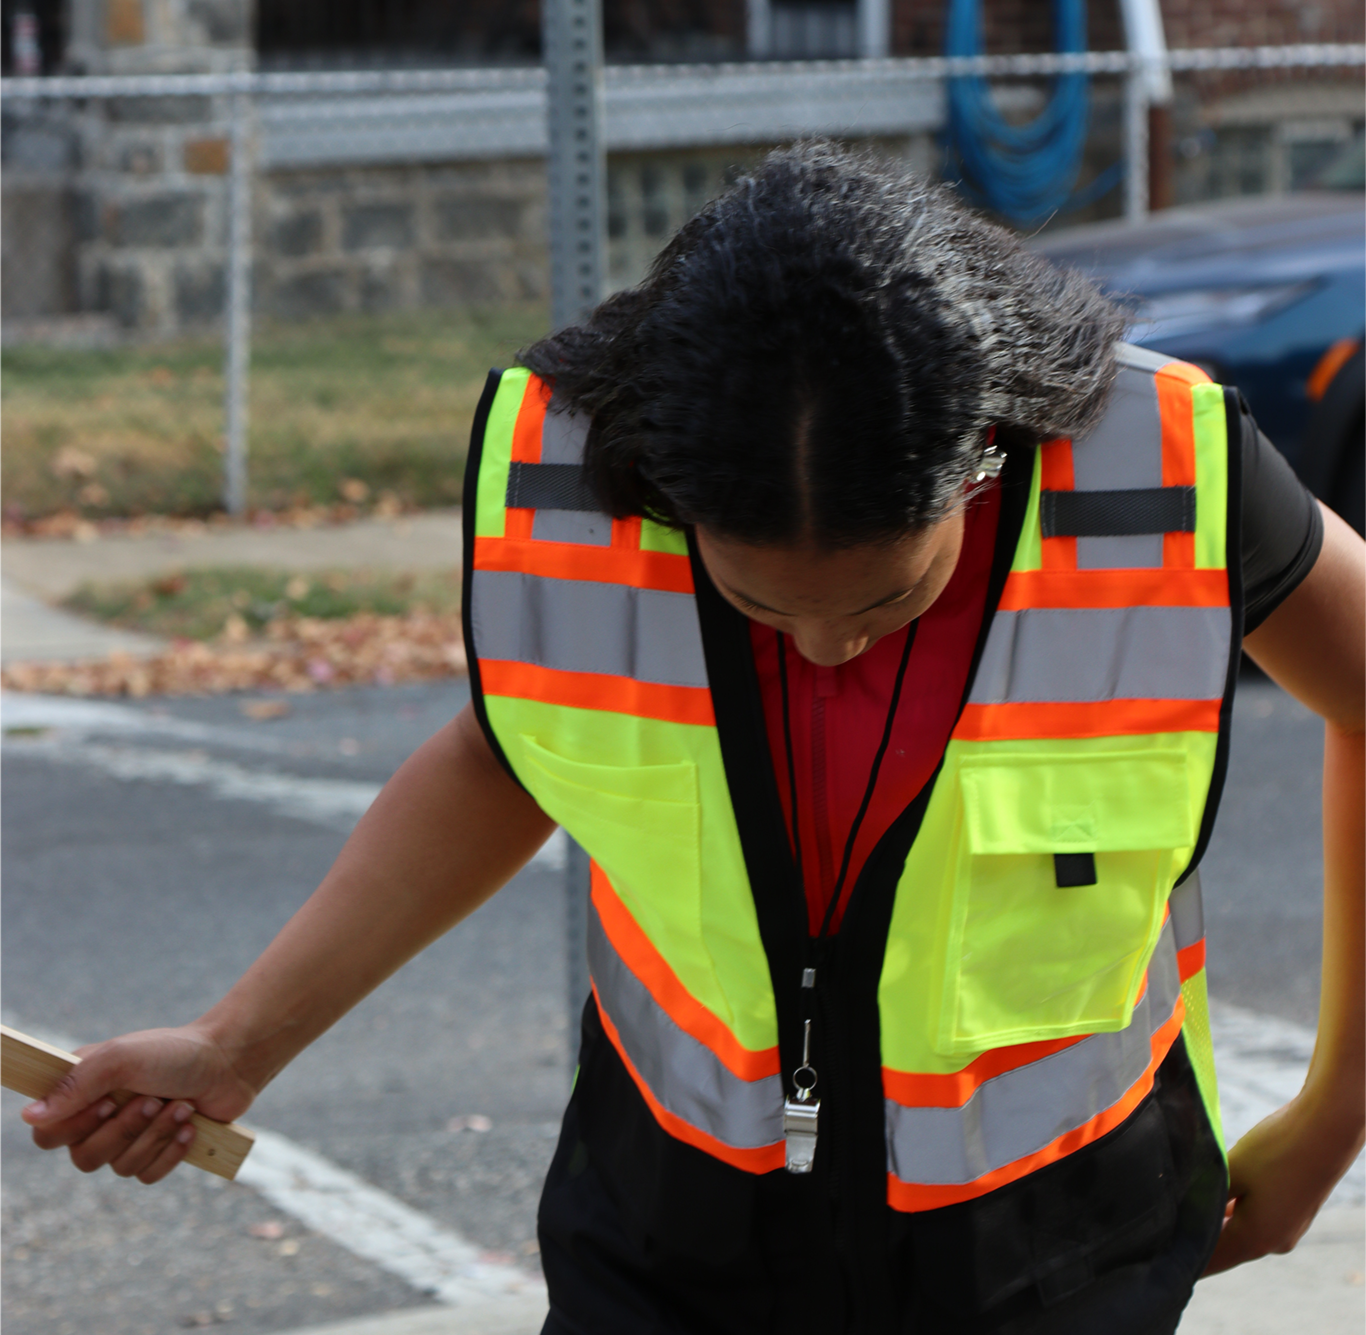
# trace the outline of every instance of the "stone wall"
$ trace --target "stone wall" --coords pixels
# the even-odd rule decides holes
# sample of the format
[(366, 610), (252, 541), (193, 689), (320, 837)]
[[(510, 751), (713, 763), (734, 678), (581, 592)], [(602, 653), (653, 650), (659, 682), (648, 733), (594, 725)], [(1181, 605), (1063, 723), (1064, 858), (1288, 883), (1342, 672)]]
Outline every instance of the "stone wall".
[(262, 313), (287, 320), (335, 313), (547, 299), (548, 285), (544, 167), (539, 160), (271, 172), (257, 179), (256, 304)]
[(164, 334), (217, 319), (223, 309), (227, 252), (227, 174), (231, 155), (225, 108), (209, 97), (119, 99), (82, 113), (78, 121), (83, 163), (75, 183), (77, 296), (80, 310), (109, 311), (123, 328)]

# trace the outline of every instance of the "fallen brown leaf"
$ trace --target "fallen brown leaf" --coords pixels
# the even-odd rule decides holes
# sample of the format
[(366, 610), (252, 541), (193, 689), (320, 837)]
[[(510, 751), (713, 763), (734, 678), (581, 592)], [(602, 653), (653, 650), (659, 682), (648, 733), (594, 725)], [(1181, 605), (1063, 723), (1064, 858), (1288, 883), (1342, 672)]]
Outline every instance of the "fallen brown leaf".
[(385, 685), (458, 676), (467, 671), (459, 614), (414, 612), (395, 617), (366, 613), (339, 619), (284, 617), (268, 623), (265, 639), (238, 643), (179, 641), (158, 655), (142, 659), (118, 652), (104, 659), (80, 663), (33, 662), (12, 664), (0, 671), (0, 686), (8, 690), (79, 696), (197, 695), (269, 689), (298, 693), (356, 685)]

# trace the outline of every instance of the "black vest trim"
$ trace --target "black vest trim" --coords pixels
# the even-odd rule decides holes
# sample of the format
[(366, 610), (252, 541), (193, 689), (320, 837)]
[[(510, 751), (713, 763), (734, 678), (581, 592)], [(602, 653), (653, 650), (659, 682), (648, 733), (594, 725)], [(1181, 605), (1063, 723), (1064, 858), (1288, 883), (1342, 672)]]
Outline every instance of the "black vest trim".
[(477, 647), (474, 634), (472, 617), (475, 564), (474, 547), (476, 524), (478, 478), (488, 420), (503, 372), (495, 369), (489, 372), (474, 417), (464, 476), (462, 498), (462, 627), (469, 675), (472, 707), (491, 750), (503, 768), (518, 786), (524, 788), (508, 760), (488, 719), (482, 688)]
[(1188, 865), (1176, 882), (1179, 887), (1199, 865), (1211, 838), (1227, 774), (1234, 698), (1242, 656), (1244, 597), (1241, 543), (1242, 529), (1242, 417), (1240, 395), (1236, 389), (1224, 388), (1224, 395), (1228, 451), (1226, 541), (1226, 559), (1231, 619), (1229, 659), (1220, 711), (1214, 767), (1196, 846)]

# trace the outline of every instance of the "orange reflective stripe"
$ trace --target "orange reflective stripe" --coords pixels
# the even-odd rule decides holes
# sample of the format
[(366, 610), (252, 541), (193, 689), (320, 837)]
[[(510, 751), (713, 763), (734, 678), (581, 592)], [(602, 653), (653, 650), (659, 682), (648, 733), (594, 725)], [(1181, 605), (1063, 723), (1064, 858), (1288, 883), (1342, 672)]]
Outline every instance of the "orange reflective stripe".
[(1094, 1142), (1124, 1121), (1152, 1088), (1155, 1072), (1176, 1039), (1185, 1015), (1184, 1001), (1178, 998), (1172, 1015), (1151, 1037), (1151, 1059), (1144, 1073), (1119, 1101), (1086, 1123), (1061, 1136), (1043, 1149), (967, 1183), (942, 1185), (907, 1183), (888, 1172), (888, 1202), (893, 1208), (908, 1212), (930, 1210), (976, 1198), (1036, 1171)]
[[(513, 462), (539, 463), (541, 454), (541, 433), (550, 391), (544, 383), (534, 376), (528, 380), (514, 426), (510, 457)], [(525, 508), (510, 508), (505, 510), (504, 540), (529, 540), (532, 535), (535, 511)]]
[(1206, 940), (1202, 938), (1198, 941), (1177, 951), (1178, 970), (1180, 979), (1183, 983), (1205, 967), (1206, 955)]
[[(1180, 363), (1169, 363), (1154, 377), (1161, 422), (1162, 450), (1162, 482), (1164, 486), (1196, 486), (1193, 408), (1191, 385), (1206, 382), (1210, 379), (1196, 368)], [(1192, 569), (1195, 563), (1194, 532), (1169, 532), (1164, 535), (1164, 569)]]
[(982, 1083), (1084, 1041), (1086, 1035), (1058, 1039), (1011, 1045), (986, 1052), (961, 1071), (947, 1074), (913, 1073), (883, 1067), (883, 1087), (885, 1096), (905, 1106), (953, 1108), (964, 1106)]
[(480, 686), (484, 695), (529, 699), (549, 704), (627, 714), (664, 721), (705, 726), (716, 726), (710, 693), (707, 688), (671, 686), (612, 675), (563, 671), (518, 661), (479, 659)]
[(780, 1141), (768, 1146), (750, 1149), (733, 1147), (700, 1130), (664, 1107), (651, 1091), (626, 1053), (617, 1030), (603, 1006), (595, 985), (593, 994), (604, 1031), (659, 1125), (673, 1137), (741, 1170), (754, 1173), (766, 1173), (783, 1168), (785, 1164), (785, 1145)]
[(528, 379), (514, 428), (510, 457), (514, 461), (528, 463), (539, 463), (541, 459), (542, 430), (546, 411), (551, 397), (551, 388), (537, 377), (533, 376)]
[(1197, 366), (1183, 361), (1175, 360), (1161, 366), (1156, 373), (1158, 377), (1172, 377), (1180, 380), (1189, 386), (1212, 383), (1211, 377)]
[[(1040, 474), (1042, 490), (1074, 490), (1074, 476), (1071, 439), (1062, 438), (1044, 443), (1040, 446)], [(1045, 571), (1075, 571), (1077, 567), (1076, 537), (1042, 537), (1041, 542), (1041, 564)]]
[[(679, 554), (534, 540), (477, 536), (474, 545), (475, 567), (481, 570), (516, 571), (553, 578), (584, 580), (685, 593), (694, 592), (690, 563), (687, 557)], [(525, 515), (529, 526), (534, 510), (507, 510), (509, 521), (516, 515)]]
[(1011, 611), (1041, 608), (1113, 608), (1137, 606), (1191, 606), (1220, 607), (1229, 605), (1228, 579), (1225, 570), (1203, 569), (1173, 573), (1163, 569), (1121, 568), (1070, 571), (1044, 570), (1012, 572), (1005, 582), (998, 610)]
[(967, 705), (953, 734), (954, 739), (975, 741), (1010, 740), (1033, 738), (1081, 738), (1189, 731), (1218, 732), (1221, 700), (1118, 700), (1109, 701)]
[(640, 551), (642, 520), (637, 515), (622, 519), (618, 518), (612, 521), (611, 547), (618, 550)]
[(727, 1069), (741, 1080), (754, 1081), (782, 1073), (777, 1045), (757, 1052), (743, 1047), (724, 1023), (691, 995), (616, 894), (603, 870), (595, 863), (591, 864), (592, 900), (611, 945), (656, 1002), (678, 1027), (713, 1052)]

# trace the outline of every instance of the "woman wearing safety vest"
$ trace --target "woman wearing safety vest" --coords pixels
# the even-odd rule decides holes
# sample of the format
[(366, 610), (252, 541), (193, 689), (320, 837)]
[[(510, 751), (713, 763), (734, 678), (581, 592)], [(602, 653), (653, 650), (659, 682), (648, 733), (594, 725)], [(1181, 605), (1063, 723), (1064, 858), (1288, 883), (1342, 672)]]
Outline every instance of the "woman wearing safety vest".
[[(1194, 367), (1121, 343), (1122, 316), (1081, 278), (1059, 274), (942, 192), (888, 167), (818, 144), (775, 154), (682, 228), (641, 284), (525, 352), (522, 368), (492, 375), (475, 421), (465, 487), (465, 612), (473, 704), (405, 763), (363, 819), (322, 885), (226, 998), (194, 1024), (94, 1045), (58, 1092), (25, 1112), (38, 1144), (152, 1183), (180, 1162), (178, 1106), (234, 1119), (297, 1053), (392, 972), (496, 892), (560, 824), (591, 854), (590, 965), (579, 1071), (539, 1213), (552, 1333), (811, 1331), (1147, 1335), (1173, 1331), (1199, 1275), (1293, 1246), (1363, 1143), (1363, 543), (1311, 499), (1228, 391)], [(1231, 702), (1242, 648), (1324, 720), (1325, 948), (1319, 1041), (1303, 1093), (1224, 1154), (1207, 1013), (1199, 874), (1226, 768)], [(170, 1100), (149, 1121), (137, 1099), (113, 1115), (101, 1101), (122, 1086)]]

